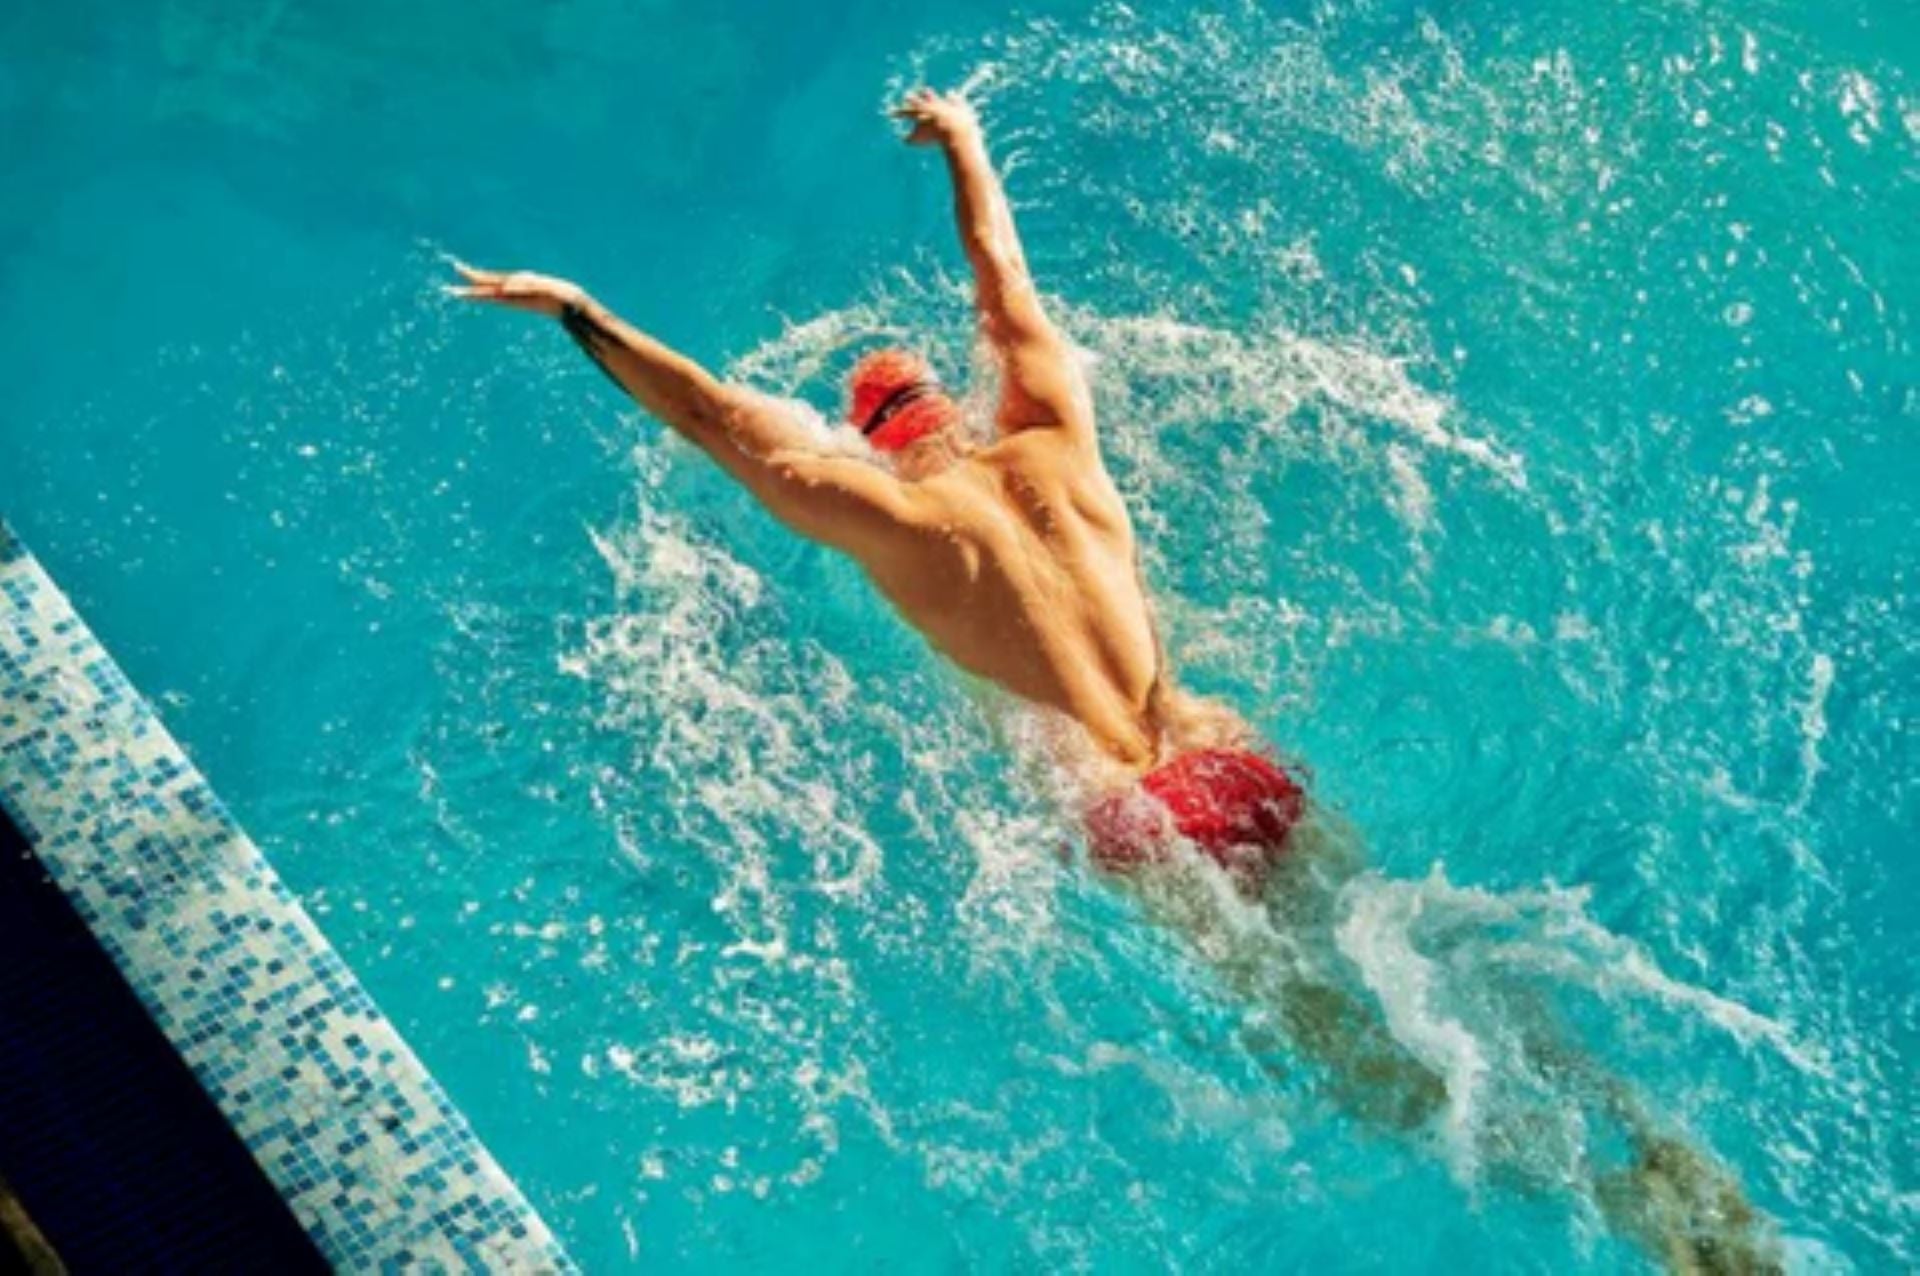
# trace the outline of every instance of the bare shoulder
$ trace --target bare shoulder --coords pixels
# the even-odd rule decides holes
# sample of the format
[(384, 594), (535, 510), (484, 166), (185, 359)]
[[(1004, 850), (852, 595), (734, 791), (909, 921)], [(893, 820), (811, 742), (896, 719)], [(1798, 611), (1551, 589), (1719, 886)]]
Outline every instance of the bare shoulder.
[(949, 535), (973, 525), (989, 512), (992, 504), (993, 467), (988, 458), (991, 447), (973, 453), (939, 473), (904, 485), (911, 493), (915, 504), (916, 524), (928, 530)]
[(1005, 477), (1021, 479), (1050, 488), (1069, 489), (1091, 482), (1105, 482), (1106, 472), (1097, 443), (1090, 430), (1044, 425), (1029, 427), (1012, 432), (978, 454), (980, 463)]
[(1123, 496), (1106, 468), (1096, 439), (1071, 432), (1036, 429), (1013, 434), (982, 454), (998, 473), (1004, 508), (1031, 526), (1056, 535), (1072, 526), (1131, 544), (1131, 521)]
[(1004, 380), (997, 418), (1001, 426), (1016, 436), (1035, 431), (1091, 438), (1095, 428), (1095, 416), (1090, 387), (1082, 373), (1077, 352), (1062, 336), (1050, 333), (1045, 337), (1029, 341), (1007, 351), (1004, 356)]

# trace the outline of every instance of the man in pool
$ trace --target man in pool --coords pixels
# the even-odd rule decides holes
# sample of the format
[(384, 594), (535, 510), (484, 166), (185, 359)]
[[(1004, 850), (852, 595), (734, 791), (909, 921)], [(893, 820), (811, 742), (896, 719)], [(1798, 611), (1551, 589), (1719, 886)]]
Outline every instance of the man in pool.
[(975, 279), (979, 324), (1002, 369), (993, 440), (979, 445), (924, 357), (897, 348), (870, 352), (849, 377), (850, 420), (872, 448), (873, 459), (825, 451), (808, 423), (785, 403), (721, 379), (623, 321), (571, 283), (535, 274), (457, 268), (467, 281), (452, 293), (553, 316), (596, 363), (639, 403), (708, 454), (789, 527), (852, 557), (909, 622), (953, 662), (1020, 698), (1063, 713), (1084, 731), (1079, 773), (1097, 796), (1085, 814), (1095, 861), (1121, 873), (1168, 858), (1182, 842), (1210, 856), (1251, 892), (1282, 853), (1305, 802), (1301, 790), (1233, 714), (1178, 690), (1156, 633), (1127, 510), (1101, 460), (1093, 400), (1075, 352), (1042, 306), (975, 114), (960, 96), (920, 90), (895, 111), (912, 125), (907, 141), (942, 151), (953, 183), (960, 236)]
[[(1102, 462), (1091, 394), (1071, 344), (1050, 320), (1036, 290), (975, 115), (960, 97), (918, 90), (895, 113), (912, 122), (908, 142), (941, 149), (954, 185), (959, 233), (974, 275), (979, 322), (1003, 375), (991, 442), (978, 443), (924, 358), (895, 348), (869, 353), (850, 374), (849, 417), (871, 448), (870, 458), (828, 449), (793, 406), (718, 377), (618, 318), (573, 284), (546, 276), (456, 267), (465, 280), (453, 294), (552, 316), (619, 387), (710, 456), (791, 529), (852, 556), (904, 617), (959, 666), (1076, 724), (1072, 768), (1093, 795), (1084, 814), (1093, 858), (1103, 869), (1148, 884), (1191, 879), (1144, 870), (1181, 858), (1183, 845), (1218, 865), (1243, 894), (1255, 897), (1288, 855), (1306, 804), (1301, 788), (1234, 713), (1177, 689), (1156, 631), (1127, 511)], [(1625, 1174), (1595, 1177), (1592, 1196), (1607, 1217), (1679, 1271), (1771, 1269), (1738, 1186), (1698, 1153), (1658, 1131), (1630, 1093), (1578, 1055), (1542, 1043), (1536, 1062), (1588, 1088), (1630, 1132), (1639, 1159)], [(1329, 1066), (1340, 1100), (1368, 1119), (1403, 1128), (1422, 1124), (1448, 1100), (1442, 1079), (1400, 1048), (1377, 1016), (1342, 988), (1322, 980), (1265, 976), (1258, 962), (1218, 956), (1224, 975), (1249, 995), (1276, 1003), (1293, 1047)], [(1207, 904), (1177, 890), (1157, 896), (1162, 917), (1206, 930)]]

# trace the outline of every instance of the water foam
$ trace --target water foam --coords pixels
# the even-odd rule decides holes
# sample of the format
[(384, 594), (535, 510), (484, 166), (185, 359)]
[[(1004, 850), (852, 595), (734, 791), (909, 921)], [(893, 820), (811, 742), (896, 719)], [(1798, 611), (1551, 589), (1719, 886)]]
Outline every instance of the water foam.
[[(1585, 1058), (1540, 1017), (1539, 988), (1558, 1001), (1577, 988), (1598, 996), (1610, 1019), (1625, 1025), (1636, 1005), (1651, 1005), (1724, 1034), (1745, 1048), (1765, 1047), (1807, 1075), (1828, 1076), (1829, 1062), (1778, 1021), (1718, 994), (1666, 974), (1640, 945), (1601, 926), (1588, 914), (1589, 890), (1555, 887), (1499, 892), (1454, 885), (1438, 864), (1424, 879), (1400, 880), (1364, 872), (1343, 888), (1335, 942), (1379, 1004), (1395, 1037), (1446, 1079), (1448, 1100), (1444, 1136), (1450, 1165), (1469, 1182), (1485, 1167), (1489, 1123), (1510, 1128), (1518, 1121), (1560, 1127), (1577, 1147), (1586, 1137), (1573, 1132), (1585, 1100), (1568, 1084), (1596, 1076), (1587, 1062), (1566, 1073), (1566, 1060)], [(1544, 1041), (1547, 1065), (1528, 1057)]]

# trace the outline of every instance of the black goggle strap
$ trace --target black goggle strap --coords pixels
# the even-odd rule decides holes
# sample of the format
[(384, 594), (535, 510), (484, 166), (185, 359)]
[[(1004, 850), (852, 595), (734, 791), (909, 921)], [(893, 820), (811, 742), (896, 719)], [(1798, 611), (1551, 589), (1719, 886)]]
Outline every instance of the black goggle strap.
[(922, 379), (904, 385), (891, 392), (874, 411), (860, 430), (864, 437), (870, 437), (907, 407), (931, 395), (942, 392), (938, 382), (928, 379)]

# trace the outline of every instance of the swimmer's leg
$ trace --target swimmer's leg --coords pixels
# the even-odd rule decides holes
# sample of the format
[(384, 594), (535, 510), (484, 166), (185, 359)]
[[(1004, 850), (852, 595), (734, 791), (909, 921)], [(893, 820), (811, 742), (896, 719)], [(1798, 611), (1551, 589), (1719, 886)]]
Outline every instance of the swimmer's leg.
[(1295, 979), (1281, 988), (1275, 1009), (1291, 1047), (1326, 1071), (1332, 1099), (1343, 1109), (1370, 1124), (1405, 1132), (1425, 1124), (1445, 1106), (1448, 1094), (1443, 1078), (1414, 1057), (1393, 1037), (1381, 1015), (1348, 990), (1329, 983)]
[(1305, 950), (1302, 925), (1279, 929), (1264, 908), (1250, 909), (1215, 867), (1170, 867), (1169, 871), (1130, 883), (1157, 922), (1187, 936), (1223, 983), (1244, 1003), (1257, 1010), (1257, 1018), (1241, 1031), (1244, 1045), (1275, 1075), (1286, 1076), (1288, 1060), (1304, 1061), (1324, 1075), (1329, 1095), (1338, 1106), (1361, 1120), (1391, 1130), (1406, 1131), (1422, 1125), (1446, 1104), (1444, 1079), (1412, 1055), (1390, 1032), (1381, 1013), (1359, 994), (1344, 987)]
[(1405, 1132), (1426, 1124), (1447, 1105), (1445, 1078), (1410, 1052), (1390, 1031), (1383, 1013), (1363, 992), (1345, 986), (1326, 963), (1338, 948), (1332, 934), (1338, 922), (1340, 888), (1365, 865), (1356, 834), (1322, 817), (1295, 829), (1287, 855), (1267, 883), (1262, 906), (1272, 929), (1290, 937), (1300, 950), (1295, 960), (1270, 964), (1259, 1000), (1274, 1010), (1295, 1051), (1325, 1071), (1333, 1101), (1357, 1118), (1387, 1129)]
[(1603, 1113), (1619, 1123), (1631, 1148), (1632, 1162), (1623, 1169), (1592, 1171), (1591, 1196), (1611, 1230), (1641, 1245), (1670, 1271), (1680, 1273), (1770, 1273), (1784, 1270), (1768, 1219), (1747, 1199), (1735, 1175), (1706, 1152), (1665, 1131), (1630, 1087), (1587, 1055), (1548, 1035), (1530, 1034), (1526, 1052), (1541, 1069), (1594, 1101)]
[(1785, 1269), (1762, 1217), (1747, 1200), (1732, 1175), (1700, 1151), (1672, 1137), (1646, 1132), (1635, 1138), (1636, 1162), (1627, 1170), (1596, 1176), (1593, 1186), (1595, 1200), (1611, 1228), (1643, 1245), (1670, 1271), (1678, 1273), (1774, 1273)]
[[(1388, 1130), (1412, 1131), (1439, 1114), (1449, 1099), (1444, 1079), (1394, 1038), (1381, 1011), (1325, 968), (1339, 884), (1358, 861), (1335, 844), (1289, 857), (1270, 886), (1262, 915), (1246, 916), (1247, 903), (1208, 865), (1155, 873), (1130, 883), (1155, 920), (1185, 934), (1236, 995), (1272, 1016), (1244, 1033), (1248, 1048), (1282, 1076), (1287, 1057), (1304, 1058), (1325, 1072), (1334, 1102), (1362, 1120)], [(1566, 1042), (1545, 1005), (1535, 1005), (1520, 1047), (1531, 1064), (1573, 1106), (1584, 1105), (1622, 1130), (1631, 1159), (1624, 1168), (1586, 1170), (1592, 1197), (1610, 1228), (1644, 1247), (1675, 1272), (1775, 1272), (1781, 1267), (1764, 1217), (1747, 1201), (1732, 1173), (1660, 1126), (1628, 1085)], [(1547, 1191), (1566, 1180), (1528, 1171), (1524, 1158), (1495, 1152), (1491, 1170), (1513, 1174), (1528, 1190)]]
[[(1625, 1141), (1625, 1166), (1590, 1165), (1584, 1172), (1591, 1197), (1609, 1228), (1644, 1248), (1671, 1271), (1687, 1273), (1756, 1273), (1782, 1270), (1769, 1220), (1749, 1202), (1733, 1172), (1659, 1121), (1629, 1084), (1573, 1045), (1546, 1003), (1523, 997), (1508, 1007), (1521, 1023), (1521, 1045), (1528, 1063), (1567, 1102), (1616, 1127)], [(1381, 1011), (1363, 996), (1311, 971), (1317, 963), (1307, 959), (1241, 967), (1233, 983), (1272, 1008), (1293, 1050), (1327, 1070), (1336, 1102), (1357, 1116), (1387, 1129), (1410, 1130), (1426, 1123), (1446, 1106), (1446, 1081), (1394, 1039)], [(1324, 933), (1331, 924), (1329, 881), (1310, 881), (1313, 868), (1301, 861), (1300, 872), (1274, 903), (1274, 917), (1293, 937)], [(1549, 1191), (1559, 1182), (1529, 1168), (1525, 1145), (1501, 1150), (1495, 1135), (1487, 1168), (1532, 1191)], [(1532, 1137), (1524, 1127), (1502, 1132), (1523, 1145)]]
[(1443, 1078), (1412, 1055), (1392, 1034), (1379, 1010), (1325, 968), (1337, 886), (1360, 862), (1341, 843), (1307, 842), (1296, 833), (1296, 846), (1268, 880), (1263, 901), (1249, 902), (1217, 867), (1196, 857), (1118, 880), (1140, 900), (1155, 923), (1186, 936), (1225, 985), (1259, 1014), (1241, 1033), (1244, 1046), (1274, 1075), (1286, 1078), (1289, 1061), (1304, 1061), (1322, 1075), (1333, 1103), (1356, 1118), (1384, 1129), (1403, 1132), (1419, 1127), (1443, 1108), (1448, 1096)]

